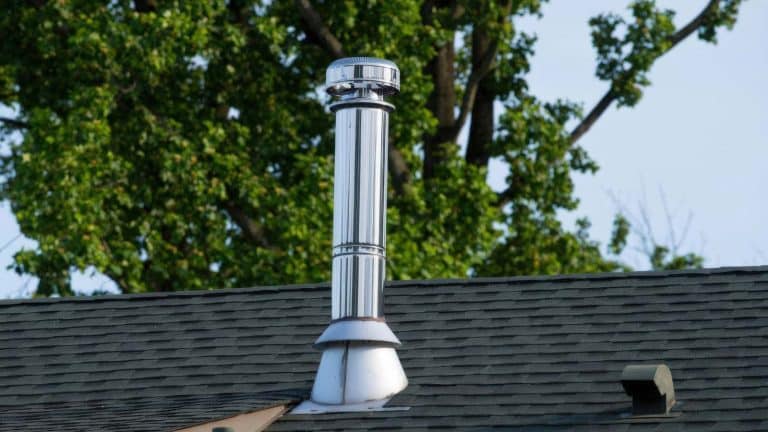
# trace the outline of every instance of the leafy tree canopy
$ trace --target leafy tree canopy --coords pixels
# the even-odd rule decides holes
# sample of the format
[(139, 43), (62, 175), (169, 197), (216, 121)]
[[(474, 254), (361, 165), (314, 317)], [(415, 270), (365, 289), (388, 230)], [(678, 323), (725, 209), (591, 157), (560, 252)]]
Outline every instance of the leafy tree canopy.
[[(394, 279), (608, 271), (625, 268), (615, 258), (626, 242), (626, 219), (617, 219), (614, 238), (605, 253), (588, 235), (589, 221), (581, 220), (573, 233), (562, 226), (557, 213), (576, 209), (572, 174), (596, 172), (598, 166), (577, 142), (611, 104), (631, 107), (640, 101), (652, 63), (690, 35), (714, 43), (719, 28), (734, 26), (740, 0), (709, 0), (693, 20), (678, 29), (673, 22), (674, 11), (659, 9), (653, 0), (636, 0), (629, 5), (629, 18), (608, 14), (590, 20), (597, 57), (596, 76), (607, 83), (607, 94), (585, 116), (579, 104), (562, 100), (544, 102), (529, 92), (525, 79), (537, 38), (520, 31), (515, 23), (522, 17), (541, 13), (539, 0), (389, 0), (155, 1), (12, 0), (5, 3), (0, 18), (0, 103), (13, 108), (16, 118), (2, 118), (2, 136), (10, 150), (0, 163), (3, 181), (0, 198), (9, 199), (24, 234), (38, 242), (38, 248), (17, 253), (15, 270), (39, 277), (38, 295), (71, 294), (70, 272), (91, 266), (110, 277), (124, 293), (328, 280), (332, 213), (332, 118), (321, 90), (326, 65), (345, 54), (389, 58), (400, 66), (404, 80), (391, 126), (388, 272)], [(485, 182), (490, 159), (508, 164), (507, 189), (496, 193)], [(697, 256), (670, 257), (662, 245), (651, 258), (657, 267), (701, 265)], [(459, 144), (458, 135), (469, 123), (469, 140)], [(495, 116), (494, 102), (504, 106)]]

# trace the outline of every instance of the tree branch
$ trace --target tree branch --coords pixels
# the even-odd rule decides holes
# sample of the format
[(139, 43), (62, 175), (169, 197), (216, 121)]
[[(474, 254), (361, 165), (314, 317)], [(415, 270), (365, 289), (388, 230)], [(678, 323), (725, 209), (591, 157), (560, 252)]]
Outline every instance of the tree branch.
[[(611, 87), (604, 95), (597, 104), (581, 122), (570, 134), (569, 139), (571, 145), (578, 141), (594, 124), (602, 115), (617, 97), (616, 93)], [(719, 0), (710, 0), (703, 10), (692, 20), (669, 38), (670, 46), (661, 55), (665, 54), (693, 33), (704, 24), (707, 15), (717, 9)]]
[[(104, 267), (106, 268), (99, 269), (117, 285), (120, 292), (124, 294), (132, 292), (130, 289), (130, 284), (122, 277), (118, 275), (114, 272), (110, 271), (109, 266)], [(114, 258), (115, 256), (112, 251), (107, 241), (103, 239), (100, 239), (100, 243), (107, 255)]]
[[(603, 96), (582, 121), (573, 130), (569, 136), (569, 141), (571, 145), (578, 141), (594, 124), (616, 99), (617, 94), (611, 87)], [(703, 25), (708, 14), (716, 10), (718, 6), (718, 0), (710, 0), (700, 13), (687, 24), (679, 30), (669, 37), (670, 46), (661, 55), (665, 54), (697, 30)], [(509, 187), (505, 191), (501, 192), (497, 195), (497, 202), (500, 207), (506, 205), (514, 196), (513, 188)]]
[(246, 238), (250, 241), (262, 247), (269, 248), (270, 246), (265, 237), (265, 234), (263, 228), (247, 215), (244, 210), (231, 201), (224, 202), (224, 207), (228, 214), (241, 230)]
[[(305, 32), (329, 55), (334, 58), (340, 58), (346, 55), (342, 44), (324, 23), (322, 18), (312, 5), (309, 0), (295, 0), (296, 6), (305, 25)], [(390, 175), (392, 176), (394, 188), (401, 195), (405, 187), (411, 180), (411, 175), (402, 153), (393, 145), (390, 140), (388, 147), (388, 163)]]
[(398, 195), (402, 195), (408, 187), (411, 181), (411, 174), (404, 157), (394, 146), (390, 140), (388, 143), (388, 166), (394, 188)]
[(498, 41), (494, 40), (489, 46), (479, 63), (472, 70), (466, 86), (460, 109), (459, 115), (454, 124), (453, 137), (453, 141), (457, 138), (469, 114), (473, 109), (479, 85), (482, 80), (493, 68), (495, 58), (498, 46)]
[(670, 47), (664, 52), (667, 52), (673, 48), (683, 40), (689, 36), (704, 24), (707, 15), (717, 10), (718, 8), (719, 0), (710, 0), (703, 10), (690, 22), (670, 37)]
[(301, 17), (305, 24), (305, 30), (310, 37), (317, 41), (318, 45), (325, 50), (328, 54), (334, 58), (340, 58), (345, 56), (341, 42), (335, 37), (324, 23), (322, 18), (312, 5), (309, 0), (295, 0), (295, 3)]
[(616, 94), (611, 87), (604, 95), (597, 104), (572, 132), (570, 133), (569, 140), (570, 144), (572, 145), (582, 137), (608, 108), (616, 98)]
[(157, 8), (157, 0), (135, 0), (134, 2), (135, 10), (140, 13), (154, 12)]
[[(493, 76), (486, 75), (478, 84), (471, 113), (471, 123), (465, 155), (465, 161), (481, 167), (487, 167), (490, 157), (489, 149), (493, 140), (494, 132), (494, 102), (497, 96), (496, 91), (492, 88)], [(472, 31), (472, 42), (471, 53), (473, 66), (482, 62), (484, 55), (488, 51), (493, 38), (485, 29), (477, 28)]]
[[(491, 41), (487, 45), (485, 51), (478, 61), (473, 51), (473, 60), (472, 69), (469, 76), (460, 108), (459, 115), (455, 123), (454, 141), (457, 138), (469, 115), (469, 113), (473, 111), (479, 87), (486, 76), (493, 70), (499, 42), (498, 37), (493, 37)], [(507, 1), (502, 6), (502, 12), (499, 17), (499, 23), (502, 23), (512, 11), (514, 1)], [(488, 39), (487, 31), (479, 29), (473, 29), (473, 45), (477, 42), (476, 37), (476, 32), (481, 32), (482, 37)]]
[(0, 117), (0, 122), (4, 123), (8, 126), (12, 128), (19, 129), (26, 129), (30, 127), (29, 123), (19, 120), (6, 117)]
[(452, 6), (451, 7), (451, 11), (450, 16), (452, 21), (455, 22), (459, 20), (464, 14), (466, 11), (465, 5), (457, 1), (454, 1)]
[(508, 187), (503, 191), (497, 193), (496, 205), (500, 208), (504, 206), (512, 200), (514, 193), (512, 187)]

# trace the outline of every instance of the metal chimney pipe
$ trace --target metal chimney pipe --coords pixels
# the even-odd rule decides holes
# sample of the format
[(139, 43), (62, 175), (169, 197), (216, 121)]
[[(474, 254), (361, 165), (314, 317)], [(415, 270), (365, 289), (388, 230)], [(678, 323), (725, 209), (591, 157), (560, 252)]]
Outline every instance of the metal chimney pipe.
[(383, 319), (383, 284), (385, 275), (388, 115), (395, 107), (383, 101), (384, 94), (393, 94), (399, 91), (399, 71), (393, 63), (383, 60), (364, 58), (347, 58), (335, 62), (327, 68), (327, 92), (342, 99), (330, 106), (336, 117), (332, 289), (332, 319), (360, 318)]
[(376, 58), (354, 57), (334, 61), (326, 70), (326, 91), (338, 100), (330, 106), (336, 117), (331, 324), (314, 344), (323, 351), (310, 401), (300, 405), (294, 412), (352, 411), (380, 407), (407, 386), (407, 380), (394, 347), (401, 343), (385, 323), (383, 290), (385, 273), (388, 117), (394, 106), (384, 101), (384, 96), (399, 93), (399, 70), (393, 62)]

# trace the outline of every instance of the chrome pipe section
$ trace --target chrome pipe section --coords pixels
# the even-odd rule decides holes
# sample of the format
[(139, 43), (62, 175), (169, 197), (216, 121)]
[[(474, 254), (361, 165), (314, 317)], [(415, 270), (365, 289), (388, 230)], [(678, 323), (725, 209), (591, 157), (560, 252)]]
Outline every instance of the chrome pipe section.
[(328, 67), (326, 74), (326, 91), (338, 100), (330, 106), (336, 117), (331, 323), (314, 345), (323, 351), (310, 400), (299, 405), (293, 412), (300, 413), (351, 411), (381, 408), (390, 397), (407, 387), (407, 380), (394, 347), (401, 344), (384, 320), (384, 295), (386, 228), (388, 122), (393, 106), (385, 101), (383, 97), (399, 93), (399, 70), (394, 63), (377, 58), (356, 57), (337, 60)]
[(367, 98), (356, 97), (336, 104), (331, 108), (336, 111), (336, 123), (332, 287), (332, 319), (355, 318), (383, 318), (383, 285), (385, 274), (385, 262), (387, 171), (387, 146), (388, 112), (385, 106), (360, 105), (369, 102)]
[(385, 270), (387, 181), (388, 115), (395, 108), (384, 101), (384, 96), (399, 92), (399, 70), (394, 63), (381, 59), (354, 57), (337, 60), (328, 67), (326, 89), (329, 94), (340, 99), (330, 106), (336, 117), (332, 289), (332, 320), (364, 318), (383, 320), (383, 289)]

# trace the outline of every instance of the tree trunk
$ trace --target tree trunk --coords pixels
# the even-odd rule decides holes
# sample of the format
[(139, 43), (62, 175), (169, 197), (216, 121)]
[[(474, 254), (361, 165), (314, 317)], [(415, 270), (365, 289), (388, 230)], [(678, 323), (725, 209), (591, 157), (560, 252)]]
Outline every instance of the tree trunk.
[(434, 88), (426, 105), (436, 118), (438, 122), (436, 134), (424, 137), (424, 177), (426, 181), (435, 175), (435, 169), (445, 160), (450, 142), (453, 138), (453, 134), (455, 122), (454, 111), (456, 104), (454, 73), (455, 50), (452, 40), (438, 48), (437, 55), (427, 64), (427, 72), (432, 78)]
[[(478, 166), (488, 166), (490, 154), (489, 152), (494, 130), (494, 106), (495, 93), (491, 87), (492, 81), (492, 74), (487, 74), (479, 83), (472, 111), (468, 145), (466, 155), (467, 161)], [(472, 58), (473, 68), (479, 68), (491, 46), (491, 40), (486, 31), (478, 29), (473, 32), (472, 43)]]
[[(433, 88), (427, 102), (427, 108), (432, 112), (438, 123), (436, 132), (431, 135), (427, 134), (423, 137), (424, 153), (423, 178), (427, 180), (434, 177), (436, 169), (445, 159), (449, 142), (453, 140), (455, 122), (454, 111), (456, 104), (454, 73), (455, 50), (454, 43), (454, 32), (451, 32), (447, 39), (440, 45), (435, 46), (436, 54), (425, 66), (424, 73), (432, 78)], [(421, 13), (422, 21), (425, 26), (435, 26), (437, 18), (436, 12), (439, 8), (443, 11), (456, 7), (455, 1), (427, 0), (422, 6)]]

